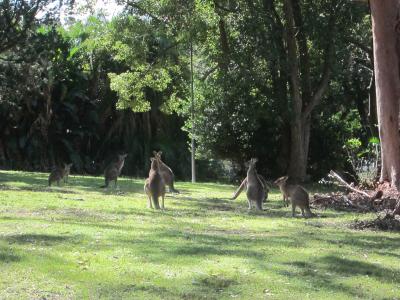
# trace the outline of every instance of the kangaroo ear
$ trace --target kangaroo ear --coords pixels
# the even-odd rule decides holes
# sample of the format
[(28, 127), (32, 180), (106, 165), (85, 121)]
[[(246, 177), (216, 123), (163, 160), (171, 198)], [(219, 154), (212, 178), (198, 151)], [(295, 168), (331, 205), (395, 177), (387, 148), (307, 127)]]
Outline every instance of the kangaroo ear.
[(250, 163), (250, 164), (254, 164), (258, 161), (257, 158), (251, 158)]
[(160, 151), (159, 150), (158, 154), (161, 158), (162, 152), (163, 151)]
[(152, 162), (156, 159), (152, 157), (150, 159), (151, 163)]
[(157, 154), (157, 152), (155, 151), (153, 151), (153, 155), (156, 156)]

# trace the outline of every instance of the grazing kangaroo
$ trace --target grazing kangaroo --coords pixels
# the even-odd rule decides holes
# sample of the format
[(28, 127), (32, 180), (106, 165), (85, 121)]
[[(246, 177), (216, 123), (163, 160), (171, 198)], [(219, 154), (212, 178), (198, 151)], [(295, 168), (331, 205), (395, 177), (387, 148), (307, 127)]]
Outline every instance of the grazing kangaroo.
[(114, 186), (116, 187), (117, 186), (117, 182), (118, 176), (119, 176), (124, 165), (125, 158), (127, 157), (127, 154), (120, 154), (122, 155), (118, 155), (118, 160), (111, 163), (106, 167), (104, 172), (105, 180), (105, 185), (100, 187), (103, 188), (107, 188), (109, 185), (110, 181), (114, 181)]
[(69, 174), (72, 164), (64, 164), (64, 167), (57, 167), (52, 170), (49, 176), (48, 180), (48, 184), (50, 187), (52, 183), (56, 181), (58, 186), (60, 185), (60, 180), (62, 180), (65, 176), (69, 176), (66, 174)]
[(155, 208), (160, 209), (159, 201), (158, 199), (161, 195), (161, 208), (164, 209), (165, 185), (165, 184), (161, 175), (160, 168), (159, 160), (156, 158), (150, 158), (151, 162), (151, 167), (149, 172), (149, 176), (145, 182), (144, 189), (148, 197), (148, 207), (153, 209), (152, 202), (153, 202)]
[[(314, 215), (310, 209), (308, 192), (305, 189), (299, 185), (291, 184), (287, 183), (288, 176), (284, 176), (279, 178), (274, 182), (280, 189), (283, 196), (283, 201), (286, 207), (289, 205), (289, 198), (292, 204), (292, 217), (296, 216), (295, 213), (296, 206), (300, 207), (303, 217), (310, 217)], [(306, 211), (307, 215), (303, 212)]]
[(266, 185), (257, 173), (255, 166), (257, 160), (256, 158), (252, 158), (249, 163), (249, 167), (247, 172), (247, 176), (242, 182), (240, 186), (234, 194), (231, 200), (236, 199), (244, 188), (247, 187), (247, 192), (246, 192), (250, 210), (252, 207), (252, 203), (255, 203), (258, 210), (262, 210), (262, 204), (267, 194), (267, 189)]
[(157, 152), (155, 151), (152, 152), (157, 160), (158, 158), (159, 164), (160, 173), (162, 177), (165, 184), (166, 185), (169, 187), (169, 191), (174, 193), (178, 193), (179, 195), (179, 191), (174, 188), (174, 174), (170, 167), (167, 166), (161, 159), (162, 151)]

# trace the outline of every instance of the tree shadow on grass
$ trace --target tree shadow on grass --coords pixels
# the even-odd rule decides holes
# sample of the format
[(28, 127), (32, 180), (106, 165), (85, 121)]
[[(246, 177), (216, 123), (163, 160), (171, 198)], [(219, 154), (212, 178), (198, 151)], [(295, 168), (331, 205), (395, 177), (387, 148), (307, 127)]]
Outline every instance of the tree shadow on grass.
[[(187, 258), (189, 258), (192, 264), (196, 264), (208, 257), (236, 257), (253, 260), (255, 265), (259, 266), (264, 264), (266, 258), (276, 249), (284, 247), (289, 248), (299, 248), (304, 247), (305, 243), (302, 239), (285, 235), (251, 234), (243, 233), (239, 231), (233, 232), (228, 232), (220, 230), (212, 232), (197, 233), (193, 232), (176, 230), (157, 230), (157, 231), (138, 238), (129, 239), (120, 238), (115, 241), (125, 248), (129, 248), (133, 247), (152, 261), (159, 263), (174, 264), (187, 263)], [(152, 245), (158, 244), (156, 248)]]
[(0, 183), (15, 182), (21, 182), (31, 186), (48, 186), (48, 174), (44, 173), (40, 174), (41, 173), (25, 172), (16, 172), (10, 173), (6, 172), (0, 172)]
[(377, 264), (350, 259), (338, 257), (333, 255), (329, 255), (322, 258), (320, 260), (324, 266), (325, 269), (330, 270), (330, 272), (334, 272), (341, 276), (347, 276), (349, 277), (357, 275), (367, 275), (375, 278), (383, 282), (387, 282), (396, 279), (400, 279), (400, 271), (383, 267)]
[(302, 217), (299, 211), (296, 211), (296, 217), (292, 218), (291, 209), (284, 207), (275, 201), (269, 201), (263, 204), (263, 210), (259, 211), (254, 208), (252, 210), (248, 210), (247, 202), (237, 201), (225, 198), (207, 198), (197, 199), (190, 197), (185, 197), (181, 203), (180, 201), (180, 206), (191, 208), (189, 211), (193, 212), (195, 207), (199, 209), (199, 211), (218, 212), (230, 212), (253, 216), (257, 217), (294, 219), (314, 220), (325, 217), (334, 218), (340, 217), (340, 214), (331, 212), (327, 214), (320, 214), (314, 217), (306, 218)]
[(157, 286), (150, 283), (146, 284), (138, 284), (130, 283), (128, 284), (103, 284), (91, 292), (91, 298), (96, 299), (136, 299), (136, 295), (140, 292), (143, 297), (143, 294), (147, 296), (145, 299), (151, 299), (155, 297), (158, 299), (161, 297), (163, 299), (175, 299), (176, 295), (170, 290), (164, 287)]
[(52, 193), (75, 194), (77, 194), (77, 192), (63, 188), (57, 187), (56, 188), (39, 186), (20, 186), (22, 187), (9, 186), (5, 184), (1, 184), (0, 186), (0, 190), (5, 190), (18, 192), (21, 191), (39, 192)]
[(21, 257), (12, 253), (10, 253), (12, 250), (10, 248), (2, 247), (0, 249), (0, 265), (1, 263), (5, 263), (16, 262), (21, 261)]
[[(0, 172), (0, 189), (13, 190), (23, 190), (37, 192), (73, 193), (78, 193), (69, 189), (74, 188), (90, 191), (102, 192), (106, 194), (122, 194), (143, 192), (143, 183), (137, 180), (125, 177), (121, 177), (118, 181), (119, 190), (114, 189), (113, 182), (108, 189), (103, 189), (99, 187), (104, 185), (104, 179), (100, 177), (79, 176), (71, 175), (70, 174), (68, 183), (61, 182), (61, 186), (54, 185), (51, 187), (48, 186), (48, 173), (15, 172), (11, 173)], [(9, 183), (24, 183), (24, 186), (14, 186)]]
[[(343, 293), (353, 298), (364, 298), (365, 296), (363, 289), (355, 288), (345, 285), (341, 283), (335, 283), (330, 269), (326, 269), (326, 266), (320, 266), (319, 264), (306, 262), (302, 261), (295, 261), (284, 265), (290, 266), (289, 270), (284, 267), (284, 269), (277, 272), (282, 275), (289, 278), (289, 282), (293, 278), (295, 281), (300, 279), (306, 284), (311, 285), (313, 289), (321, 290), (327, 290), (335, 294), (339, 293)], [(296, 269), (292, 270), (294, 266)]]
[(11, 244), (22, 244), (20, 245), (29, 244), (39, 244), (45, 246), (50, 246), (58, 244), (65, 243), (78, 244), (81, 240), (81, 236), (65, 236), (57, 235), (37, 234), (18, 234), (14, 235), (8, 235), (2, 238)]
[(144, 188), (144, 180), (133, 179), (128, 177), (122, 177), (118, 179), (117, 185), (115, 188), (114, 182), (111, 182), (107, 188), (103, 188), (104, 184), (104, 179), (100, 177), (90, 177), (78, 176), (73, 179), (72, 186), (77, 188), (86, 190), (99, 192), (108, 195), (125, 195), (129, 193), (144, 193), (143, 186)]
[(372, 235), (361, 234), (358, 232), (352, 232), (345, 235), (344, 236), (342, 232), (335, 235), (327, 235), (315, 237), (316, 240), (331, 244), (345, 245), (353, 247), (356, 247), (360, 249), (364, 249), (368, 251), (372, 251), (381, 249), (390, 250), (396, 250), (400, 249), (400, 237), (392, 237), (382, 236), (371, 234)]
[[(335, 283), (335, 278), (351, 277), (358, 276), (358, 275), (372, 277), (382, 282), (390, 282), (394, 281), (400, 277), (400, 271), (387, 268), (374, 264), (351, 259), (347, 259), (332, 255), (328, 255), (317, 259), (312, 262), (296, 261), (284, 264), (291, 267), (290, 270), (281, 270), (280, 273), (285, 276), (295, 278), (297, 279), (302, 278), (307, 282), (311, 284), (314, 288), (323, 289), (345, 293), (353, 297), (359, 297), (364, 298), (366, 295), (364, 290), (354, 287), (347, 286), (341, 283)], [(292, 270), (294, 266), (296, 270)]]

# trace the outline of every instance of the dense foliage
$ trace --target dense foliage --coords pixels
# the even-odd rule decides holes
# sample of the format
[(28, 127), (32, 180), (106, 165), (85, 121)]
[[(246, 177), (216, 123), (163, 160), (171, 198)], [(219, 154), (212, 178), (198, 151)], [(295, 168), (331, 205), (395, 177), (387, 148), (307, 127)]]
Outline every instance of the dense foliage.
[[(289, 77), (291, 63), (284, 38), (288, 28), (284, 16), (284, 1), (120, 1), (126, 9), (111, 20), (98, 13), (82, 21), (71, 19), (63, 23), (54, 11), (29, 24), (29, 28), (22, 27), (23, 18), (12, 22), (16, 43), (0, 52), (0, 162), (3, 167), (23, 169), (46, 170), (64, 161), (73, 162), (75, 172), (100, 173), (106, 163), (119, 152), (129, 152), (124, 173), (143, 177), (147, 172), (151, 150), (163, 149), (166, 161), (180, 178), (188, 178), (190, 173), (188, 132), (195, 136), (200, 164), (200, 179), (215, 179), (227, 174), (226, 162), (232, 162), (235, 172), (243, 173), (245, 161), (254, 156), (259, 157), (259, 170), (269, 178), (288, 172), (291, 147), (291, 126), (294, 118), (292, 88)], [(301, 9), (303, 40), (299, 39), (300, 75), (304, 101), (321, 80), (325, 62), (329, 62), (330, 69), (329, 88), (309, 117), (310, 137), (307, 172), (316, 178), (322, 176), (331, 168), (351, 170), (343, 144), (350, 138), (357, 137), (366, 145), (370, 136), (376, 135), (374, 116), (368, 114), (371, 85), (372, 67), (368, 10), (365, 5), (344, 1), (319, 0), (314, 2), (291, 0), (292, 5)], [(195, 117), (191, 118), (190, 101), (190, 43), (194, 50)], [(301, 45), (307, 45), (308, 69), (304, 67)], [(326, 48), (330, 38), (334, 43), (328, 58)]]

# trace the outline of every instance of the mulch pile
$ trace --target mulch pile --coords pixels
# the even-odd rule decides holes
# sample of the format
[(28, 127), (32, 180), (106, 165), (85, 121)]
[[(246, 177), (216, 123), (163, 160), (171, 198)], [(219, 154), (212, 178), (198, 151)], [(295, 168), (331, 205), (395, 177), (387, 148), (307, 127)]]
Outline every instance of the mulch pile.
[(375, 190), (362, 190), (371, 196), (370, 197), (354, 192), (337, 192), (326, 194), (315, 194), (311, 201), (311, 205), (316, 208), (324, 209), (329, 208), (340, 210), (362, 212), (378, 212), (376, 220), (358, 221), (351, 227), (358, 229), (374, 228), (381, 230), (393, 230), (400, 231), (400, 215), (393, 215), (393, 212), (400, 197), (400, 193), (395, 188), (391, 188), (388, 183), (384, 183), (375, 185)]
[(393, 210), (395, 207), (397, 202), (400, 197), (400, 193), (395, 189), (390, 187), (387, 183), (376, 185), (375, 190), (362, 190), (371, 196), (369, 198), (364, 195), (354, 192), (336, 192), (325, 194), (315, 194), (311, 201), (311, 205), (318, 208), (331, 208), (339, 210), (343, 210), (363, 212), (370, 212), (374, 211), (377, 212), (385, 210)]
[(400, 231), (400, 215), (392, 215), (391, 210), (389, 211), (385, 211), (379, 214), (378, 215), (376, 219), (372, 220), (361, 221), (357, 221), (350, 227), (357, 229), (374, 229), (388, 231), (386, 230), (395, 231)]

